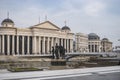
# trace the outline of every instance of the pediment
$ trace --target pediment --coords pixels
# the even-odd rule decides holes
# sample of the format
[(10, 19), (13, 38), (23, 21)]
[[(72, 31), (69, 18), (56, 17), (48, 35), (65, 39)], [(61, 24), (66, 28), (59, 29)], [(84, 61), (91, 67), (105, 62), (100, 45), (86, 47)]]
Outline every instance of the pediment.
[(59, 30), (60, 30), (60, 28), (54, 24), (49, 21), (45, 21), (45, 22), (32, 26), (32, 28), (37, 28), (46, 29)]

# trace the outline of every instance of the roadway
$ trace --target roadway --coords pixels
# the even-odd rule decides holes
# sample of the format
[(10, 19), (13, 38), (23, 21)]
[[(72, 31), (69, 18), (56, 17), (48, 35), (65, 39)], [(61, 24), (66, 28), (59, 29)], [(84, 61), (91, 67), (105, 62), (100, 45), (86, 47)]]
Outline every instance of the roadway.
[(49, 80), (120, 80), (120, 72), (114, 72), (116, 73), (111, 73), (101, 74), (97, 73), (92, 75), (84, 76), (69, 77), (60, 78), (52, 79), (46, 79)]
[(25, 72), (9, 72), (1, 71), (0, 74), (0, 80), (120, 80), (120, 66), (111, 66), (107, 67), (99, 67), (89, 68), (73, 69), (59, 70), (45, 71), (41, 71)]

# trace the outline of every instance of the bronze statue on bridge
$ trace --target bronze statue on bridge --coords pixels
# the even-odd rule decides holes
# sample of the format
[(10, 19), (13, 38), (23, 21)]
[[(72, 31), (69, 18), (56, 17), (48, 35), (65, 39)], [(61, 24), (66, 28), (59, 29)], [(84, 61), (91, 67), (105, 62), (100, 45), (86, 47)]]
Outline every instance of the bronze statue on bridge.
[(52, 47), (52, 57), (53, 59), (57, 59), (61, 58), (64, 59), (65, 57), (65, 48), (64, 47), (60, 45), (59, 47), (57, 43), (55, 47), (56, 48)]

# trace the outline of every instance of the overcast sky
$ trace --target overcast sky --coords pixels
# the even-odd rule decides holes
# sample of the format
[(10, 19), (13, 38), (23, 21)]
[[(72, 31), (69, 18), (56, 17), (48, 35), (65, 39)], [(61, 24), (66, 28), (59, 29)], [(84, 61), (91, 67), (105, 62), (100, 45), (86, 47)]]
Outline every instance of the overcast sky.
[(28, 27), (33, 25), (38, 24), (39, 20), (39, 16), (40, 16), (40, 20), (41, 22), (45, 21), (45, 15), (47, 15), (48, 20), (52, 22), (56, 25), (60, 27), (60, 28), (64, 26), (65, 25), (64, 23), (65, 19), (67, 23), (67, 26), (69, 26), (72, 32), (76, 33), (79, 32), (88, 34), (91, 33), (95, 33), (99, 35), (101, 39), (105, 37), (106, 37), (111, 41), (112, 41), (114, 45), (120, 45), (120, 41), (117, 40), (120, 39), (120, 0), (0, 0), (0, 22), (6, 18), (7, 18), (7, 13), (9, 10), (9, 17), (15, 22), (15, 26), (18, 27)]

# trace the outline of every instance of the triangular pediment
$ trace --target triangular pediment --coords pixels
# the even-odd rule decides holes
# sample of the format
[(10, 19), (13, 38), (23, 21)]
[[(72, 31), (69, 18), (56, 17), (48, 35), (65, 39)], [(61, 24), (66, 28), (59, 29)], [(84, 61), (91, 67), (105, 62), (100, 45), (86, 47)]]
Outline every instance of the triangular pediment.
[(45, 21), (45, 22), (32, 26), (32, 28), (37, 28), (46, 29), (59, 30), (60, 30), (60, 28), (54, 24), (49, 21)]

